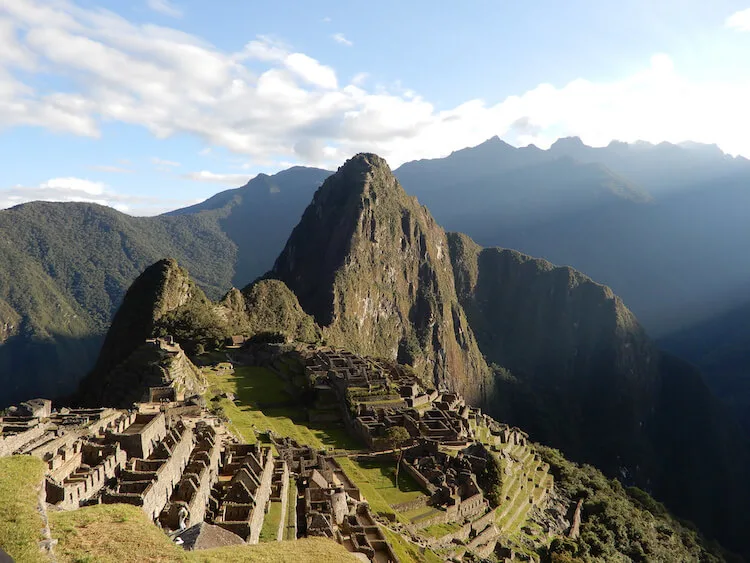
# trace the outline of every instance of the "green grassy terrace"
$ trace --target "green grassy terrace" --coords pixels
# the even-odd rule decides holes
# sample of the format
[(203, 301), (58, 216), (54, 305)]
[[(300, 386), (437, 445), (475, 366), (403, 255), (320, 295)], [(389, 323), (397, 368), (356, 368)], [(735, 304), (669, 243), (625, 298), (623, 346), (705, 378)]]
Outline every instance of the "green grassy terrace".
[(46, 561), (40, 552), (38, 542), (42, 540), (43, 519), (37, 509), (38, 501), (38, 489), (44, 478), (46, 465), (42, 460), (28, 456), (0, 457), (0, 546), (19, 563)]
[[(341, 546), (330, 539), (312, 538), (288, 542), (271, 542), (250, 546), (236, 546), (191, 552), (187, 552), (178, 547), (160, 530), (156, 527), (138, 507), (116, 504), (87, 507), (74, 511), (58, 512), (51, 515), (53, 537), (60, 539), (55, 551), (59, 562), (66, 563), (163, 563), (170, 562), (201, 563), (250, 562), (267, 563), (283, 561), (293, 561), (301, 563), (316, 563), (320, 561), (358, 561)], [(17, 559), (22, 563), (24, 559)]]

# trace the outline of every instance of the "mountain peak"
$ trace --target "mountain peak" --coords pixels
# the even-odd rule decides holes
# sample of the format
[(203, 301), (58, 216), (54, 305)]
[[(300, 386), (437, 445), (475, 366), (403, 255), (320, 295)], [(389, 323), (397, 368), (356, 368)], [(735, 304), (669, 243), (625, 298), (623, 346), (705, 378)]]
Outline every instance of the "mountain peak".
[(571, 136), (567, 137), (560, 138), (553, 143), (550, 148), (550, 151), (559, 150), (566, 150), (577, 149), (587, 147), (583, 142), (580, 137), (576, 136)]
[(415, 198), (409, 197), (393, 175), (385, 160), (373, 154), (362, 153), (351, 158), (319, 188), (268, 277), (280, 279), (296, 294), (302, 307), (322, 328), (323, 336), (328, 343), (368, 355), (388, 358), (410, 364), (430, 385), (460, 390), (479, 402), (487, 390), (482, 383), (488, 371), (456, 296), (445, 233)]

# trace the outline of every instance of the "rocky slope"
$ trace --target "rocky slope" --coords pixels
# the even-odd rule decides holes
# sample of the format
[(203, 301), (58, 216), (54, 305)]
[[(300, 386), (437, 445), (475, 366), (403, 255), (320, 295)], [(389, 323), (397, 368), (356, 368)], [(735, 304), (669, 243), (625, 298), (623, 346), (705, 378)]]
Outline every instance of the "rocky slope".
[(373, 154), (359, 154), (348, 161), (319, 188), (268, 276), (282, 281), (296, 294), (303, 309), (315, 318), (328, 342), (363, 354), (396, 359), (409, 364), (432, 385), (456, 389), (475, 403), (481, 403), (490, 393), (488, 371), (455, 291), (446, 235), (423, 206), (403, 191), (384, 160)]
[[(503, 420), (511, 419), (541, 440), (564, 448), (568, 455), (596, 463), (611, 474), (625, 469), (629, 472), (646, 469), (643, 461), (650, 459), (651, 450), (645, 447), (645, 430), (653, 412), (659, 379), (657, 363), (658, 354), (633, 315), (608, 287), (598, 284), (571, 268), (559, 267), (511, 250), (496, 248), (483, 249), (464, 235), (451, 233), (449, 239), (458, 295), (483, 352), (489, 361), (503, 368), (498, 375), (502, 389), (490, 408)], [(533, 390), (533, 400), (523, 400), (523, 394), (515, 391), (512, 381), (520, 382), (524, 389)], [(574, 399), (559, 402), (562, 395)], [(609, 436), (605, 443), (599, 439), (604, 435)], [(598, 444), (593, 457), (592, 443)]]
[(498, 418), (526, 429), (536, 440), (558, 447), (574, 460), (591, 463), (627, 484), (647, 489), (679, 515), (697, 523), (701, 529), (739, 551), (743, 531), (750, 523), (741, 507), (750, 497), (746, 480), (750, 467), (750, 449), (739, 427), (714, 398), (697, 371), (681, 361), (660, 353), (633, 315), (610, 289), (567, 267), (558, 267), (511, 250), (480, 247), (464, 235), (450, 234), (449, 239), (458, 295), (481, 348), (496, 373), (495, 393), (487, 409)]
[(160, 354), (145, 352), (143, 348), (146, 340), (157, 335), (158, 323), (162, 318), (188, 304), (207, 301), (204, 293), (189, 277), (187, 271), (179, 267), (174, 259), (164, 259), (148, 267), (135, 281), (128, 291), (114, 318), (93, 371), (82, 382), (77, 402), (90, 405), (119, 404), (131, 405), (148, 387), (161, 385), (155, 375), (172, 369), (164, 365)]

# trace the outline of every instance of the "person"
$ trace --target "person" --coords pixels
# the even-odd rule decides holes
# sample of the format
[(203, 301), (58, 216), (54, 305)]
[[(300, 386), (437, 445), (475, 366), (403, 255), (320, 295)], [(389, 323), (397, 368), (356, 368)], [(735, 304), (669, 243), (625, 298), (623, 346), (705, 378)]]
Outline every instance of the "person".
[(186, 506), (182, 505), (178, 512), (178, 517), (179, 531), (184, 530), (187, 526), (187, 521), (189, 514), (189, 512)]

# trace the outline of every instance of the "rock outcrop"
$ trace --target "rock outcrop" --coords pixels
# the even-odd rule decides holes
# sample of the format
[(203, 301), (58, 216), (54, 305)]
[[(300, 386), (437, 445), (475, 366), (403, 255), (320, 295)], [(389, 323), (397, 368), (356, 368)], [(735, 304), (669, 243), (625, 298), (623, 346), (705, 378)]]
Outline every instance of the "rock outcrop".
[(399, 360), (413, 366), (416, 372), (432, 385), (458, 390), (475, 404), (482, 402), (489, 392), (489, 372), (456, 295), (446, 235), (424, 207), (404, 192), (384, 160), (374, 154), (359, 154), (348, 161), (319, 188), (268, 276), (282, 281), (296, 294), (303, 309), (315, 318), (328, 342), (363, 354)]

